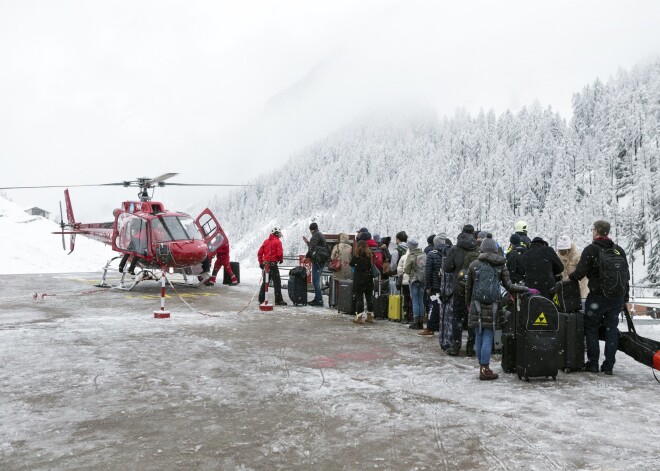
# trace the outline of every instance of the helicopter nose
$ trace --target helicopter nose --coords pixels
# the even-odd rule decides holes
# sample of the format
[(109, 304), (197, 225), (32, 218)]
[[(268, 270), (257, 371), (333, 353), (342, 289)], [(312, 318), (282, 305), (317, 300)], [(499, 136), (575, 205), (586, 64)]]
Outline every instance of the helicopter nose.
[(204, 261), (208, 254), (207, 245), (202, 241), (192, 241), (192, 242), (180, 245), (174, 254), (175, 263), (180, 266), (188, 266), (198, 264)]

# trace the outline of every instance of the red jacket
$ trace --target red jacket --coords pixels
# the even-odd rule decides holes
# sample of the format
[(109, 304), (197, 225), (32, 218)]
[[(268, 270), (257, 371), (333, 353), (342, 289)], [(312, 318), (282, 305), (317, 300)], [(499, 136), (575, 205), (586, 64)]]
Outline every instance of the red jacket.
[(273, 234), (271, 234), (268, 239), (263, 242), (258, 252), (258, 258), (259, 264), (266, 262), (283, 262), (283, 250), (281, 242), (279, 238)]

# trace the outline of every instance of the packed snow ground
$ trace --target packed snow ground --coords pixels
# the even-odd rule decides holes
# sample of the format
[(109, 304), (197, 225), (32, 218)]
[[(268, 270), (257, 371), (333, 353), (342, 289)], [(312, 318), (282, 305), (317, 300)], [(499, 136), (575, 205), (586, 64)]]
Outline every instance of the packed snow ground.
[[(0, 468), (16, 470), (67, 469), (332, 469), (407, 469), (658, 470), (658, 452), (654, 445), (660, 425), (657, 409), (659, 388), (650, 369), (619, 353), (613, 376), (580, 373), (560, 374), (556, 382), (541, 380), (526, 383), (509, 374), (493, 382), (480, 382), (475, 359), (445, 356), (434, 338), (421, 338), (404, 325), (379, 320), (374, 326), (355, 326), (348, 317), (326, 308), (288, 307), (262, 314), (254, 301), (259, 275), (248, 269), (240, 286), (195, 289), (176, 286), (193, 311), (169, 289), (170, 320), (155, 320), (151, 312), (159, 307), (157, 284), (144, 282), (133, 292), (94, 289), (99, 274), (1, 275), (0, 350)], [(660, 325), (650, 320), (637, 326), (642, 335), (660, 339)], [(52, 295), (32, 300), (32, 292)]]

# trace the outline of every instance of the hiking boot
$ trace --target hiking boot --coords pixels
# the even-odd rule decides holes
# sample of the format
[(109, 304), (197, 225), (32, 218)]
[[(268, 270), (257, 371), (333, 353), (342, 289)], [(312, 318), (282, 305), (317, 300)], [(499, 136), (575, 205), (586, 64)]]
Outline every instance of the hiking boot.
[(280, 306), (286, 306), (289, 304), (283, 300), (279, 300), (281, 301), (276, 301), (275, 305)]
[(317, 301), (313, 300), (308, 303), (309, 306), (322, 307), (323, 307), (323, 302), (321, 301)]
[(431, 330), (427, 328), (417, 333), (417, 335), (422, 336), (433, 336), (434, 334), (435, 333)]
[(369, 312), (367, 312), (367, 316), (365, 322), (371, 324), (375, 323), (374, 322), (374, 318), (373, 313)]
[(466, 346), (466, 356), (469, 357), (474, 357), (476, 354), (474, 346), (475, 345), (469, 344), (467, 345)]
[(354, 318), (352, 322), (356, 324), (363, 324), (362, 314), (357, 314), (355, 318)]
[(497, 379), (499, 375), (495, 373), (490, 370), (489, 365), (480, 365), (480, 370), (479, 379), (482, 380), (493, 380)]
[(228, 285), (233, 286), (237, 286), (238, 284), (238, 282), (233, 281)]
[(608, 366), (603, 363), (601, 366), (601, 372), (605, 374), (606, 375), (612, 375), (612, 367)]
[(207, 286), (214, 286), (216, 281), (216, 277), (215, 276), (211, 276), (211, 277), (203, 283)]
[(415, 330), (419, 330), (423, 329), (422, 319), (420, 318), (418, 319), (414, 319), (412, 323), (409, 326), (409, 328)]
[(599, 373), (599, 368), (597, 364), (593, 363), (588, 361), (585, 365), (585, 371), (591, 373)]
[(452, 344), (450, 348), (448, 349), (447, 354), (451, 356), (458, 356), (459, 354), (460, 349), (460, 345)]

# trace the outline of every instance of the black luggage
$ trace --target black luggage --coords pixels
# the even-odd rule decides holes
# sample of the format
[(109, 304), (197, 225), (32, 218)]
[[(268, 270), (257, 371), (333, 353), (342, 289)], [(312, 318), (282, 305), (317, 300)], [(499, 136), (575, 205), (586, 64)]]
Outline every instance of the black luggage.
[(329, 307), (336, 307), (338, 298), (339, 280), (336, 280), (332, 275), (329, 282), (328, 293)]
[(355, 303), (354, 301), (355, 297), (353, 291), (353, 280), (340, 280), (339, 283), (337, 299), (337, 306), (338, 312), (346, 314), (353, 315), (355, 310)]
[(643, 337), (638, 334), (626, 305), (624, 303), (624, 312), (628, 327), (628, 332), (621, 332), (619, 339), (618, 349), (640, 363), (645, 365), (650, 366), (656, 370), (660, 371), (660, 341), (655, 340)]
[(558, 313), (559, 324), (558, 339), (558, 353), (559, 367), (567, 373), (574, 371), (584, 370), (585, 360), (584, 316), (581, 311), (572, 313)]
[(568, 280), (566, 281), (561, 281), (556, 284), (553, 290), (553, 296), (552, 300), (556, 306), (558, 311), (564, 313), (570, 313), (580, 311), (582, 307), (581, 296), (579, 282), (574, 280)]
[(506, 373), (514, 373), (516, 370), (516, 339), (514, 333), (504, 333), (502, 337), (502, 360), (501, 358), (502, 370)]
[(389, 299), (389, 295), (382, 292), (382, 284), (378, 283), (379, 290), (374, 294), (374, 317), (377, 319), (388, 319)]
[[(240, 283), (240, 266), (239, 262), (230, 262), (230, 266), (232, 271), (235, 276), (238, 283)], [(228, 285), (232, 282), (231, 278), (228, 273), (227, 270), (223, 270), (223, 280), (222, 284), (224, 285)]]
[(290, 270), (288, 284), (287, 282), (288, 295), (291, 301), (294, 306), (307, 305), (308, 301), (307, 296), (307, 271), (305, 267), (299, 266)]
[(528, 382), (530, 377), (552, 377), (554, 381), (558, 373), (558, 314), (554, 303), (546, 298), (538, 295), (523, 294), (518, 301), (518, 307), (516, 333), (516, 373), (520, 379), (525, 378)]

